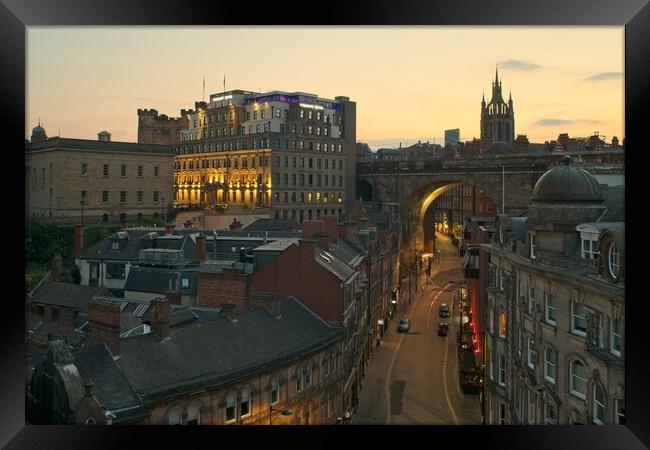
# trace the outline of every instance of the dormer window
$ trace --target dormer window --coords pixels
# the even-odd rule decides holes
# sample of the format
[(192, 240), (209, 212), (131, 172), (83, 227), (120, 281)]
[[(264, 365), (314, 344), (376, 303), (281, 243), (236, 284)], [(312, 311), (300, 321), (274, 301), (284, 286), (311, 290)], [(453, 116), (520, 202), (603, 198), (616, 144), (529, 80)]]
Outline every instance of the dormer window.
[(588, 239), (582, 238), (581, 255), (582, 259), (589, 259), (591, 260), (596, 258), (599, 253), (597, 249), (597, 241), (595, 240)]
[(536, 238), (535, 234), (529, 232), (530, 257), (530, 259), (536, 259)]
[(619, 274), (620, 266), (620, 257), (618, 247), (616, 242), (612, 242), (609, 247), (607, 252), (608, 258), (608, 268), (610, 275), (614, 278), (618, 278)]
[(113, 240), (112, 243), (111, 250), (119, 250), (119, 241), (117, 240)]

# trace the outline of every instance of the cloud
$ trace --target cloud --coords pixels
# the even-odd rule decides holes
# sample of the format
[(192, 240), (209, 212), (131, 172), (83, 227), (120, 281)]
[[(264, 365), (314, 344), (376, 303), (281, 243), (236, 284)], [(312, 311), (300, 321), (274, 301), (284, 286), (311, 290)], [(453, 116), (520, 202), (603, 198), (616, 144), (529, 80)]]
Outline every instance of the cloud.
[(575, 124), (582, 123), (586, 123), (595, 124), (600, 122), (598, 120), (588, 119), (578, 119), (574, 120), (568, 119), (563, 119), (547, 118), (545, 119), (541, 119), (536, 122), (535, 121), (535, 125), (540, 126), (554, 126)]
[(499, 67), (508, 70), (515, 70), (530, 71), (535, 70), (541, 68), (541, 66), (531, 62), (522, 60), (513, 59), (507, 60), (499, 63)]
[(601, 72), (603, 73), (598, 73), (589, 77), (588, 77), (583, 80), (590, 81), (601, 81), (622, 78), (623, 76), (623, 72)]

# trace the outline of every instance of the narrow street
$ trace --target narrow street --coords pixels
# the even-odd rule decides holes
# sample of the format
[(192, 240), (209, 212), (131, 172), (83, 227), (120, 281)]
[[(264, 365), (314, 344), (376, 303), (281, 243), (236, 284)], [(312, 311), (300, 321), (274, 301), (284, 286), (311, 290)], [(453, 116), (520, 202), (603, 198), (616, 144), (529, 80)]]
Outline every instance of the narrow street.
[[(437, 244), (441, 257), (441, 263), (433, 262), (431, 277), (427, 277), (424, 272), (418, 276), (418, 291), (415, 301), (397, 313), (370, 359), (361, 392), (358, 410), (352, 424), (426, 424), (430, 425), (481, 424), (479, 396), (462, 394), (459, 382), (456, 338), (459, 328), (457, 307), (448, 318), (439, 318), (438, 307), (444, 302), (452, 309), (454, 291), (462, 280), (461, 261), (449, 237), (437, 233)], [(411, 329), (405, 333), (397, 333), (397, 325), (400, 318), (410, 318)], [(437, 336), (438, 322), (446, 322), (450, 325), (448, 336)]]

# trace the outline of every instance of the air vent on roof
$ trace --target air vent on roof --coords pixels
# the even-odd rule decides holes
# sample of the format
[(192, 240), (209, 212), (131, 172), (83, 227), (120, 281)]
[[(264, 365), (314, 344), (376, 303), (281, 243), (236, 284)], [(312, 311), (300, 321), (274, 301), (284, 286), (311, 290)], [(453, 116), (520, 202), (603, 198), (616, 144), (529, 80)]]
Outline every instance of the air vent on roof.
[(141, 318), (149, 307), (151, 305), (147, 304), (141, 304), (133, 311), (133, 315), (137, 318)]
[(319, 253), (319, 257), (320, 256), (328, 262), (331, 262), (331, 257), (327, 256), (325, 253)]

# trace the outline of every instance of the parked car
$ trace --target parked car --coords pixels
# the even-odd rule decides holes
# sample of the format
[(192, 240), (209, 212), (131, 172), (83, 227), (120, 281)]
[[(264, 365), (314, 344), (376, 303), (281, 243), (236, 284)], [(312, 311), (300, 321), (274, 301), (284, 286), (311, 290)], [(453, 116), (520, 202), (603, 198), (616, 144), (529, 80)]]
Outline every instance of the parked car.
[(437, 332), (438, 336), (447, 336), (449, 328), (449, 324), (444, 322), (440, 322), (438, 326), (438, 330)]
[(398, 324), (398, 326), (397, 328), (398, 332), (405, 332), (409, 330), (410, 328), (410, 320), (408, 319), (401, 319)]
[(444, 303), (440, 305), (439, 310), (439, 317), (441, 317), (445, 318), (450, 317), (450, 312), (449, 308), (447, 304)]

